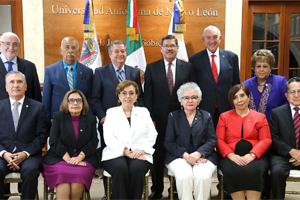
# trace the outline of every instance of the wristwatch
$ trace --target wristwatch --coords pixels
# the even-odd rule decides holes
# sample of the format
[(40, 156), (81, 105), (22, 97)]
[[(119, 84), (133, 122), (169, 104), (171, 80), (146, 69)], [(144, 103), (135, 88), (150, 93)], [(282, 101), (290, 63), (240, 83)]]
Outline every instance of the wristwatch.
[(255, 160), (257, 156), (253, 153), (250, 153), (251, 157), (252, 156)]

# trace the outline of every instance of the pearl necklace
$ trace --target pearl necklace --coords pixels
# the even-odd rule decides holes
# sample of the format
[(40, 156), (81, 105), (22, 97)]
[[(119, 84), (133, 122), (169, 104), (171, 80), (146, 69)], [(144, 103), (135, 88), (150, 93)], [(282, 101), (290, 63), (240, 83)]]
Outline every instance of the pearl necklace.
[(257, 81), (258, 86), (264, 86), (265, 84), (266, 83), (261, 84)]

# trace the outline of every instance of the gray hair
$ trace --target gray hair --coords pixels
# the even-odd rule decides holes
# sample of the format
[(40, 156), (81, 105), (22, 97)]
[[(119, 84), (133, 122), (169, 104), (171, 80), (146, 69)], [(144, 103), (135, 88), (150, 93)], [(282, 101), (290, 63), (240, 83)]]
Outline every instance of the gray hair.
[(7, 32), (3, 33), (1, 37), (1, 41), (3, 41), (2, 38), (6, 36), (12, 35), (16, 37), (17, 37), (19, 43), (20, 43), (20, 39), (19, 38), (15, 33), (11, 32)]
[(26, 77), (22, 72), (18, 71), (12, 71), (8, 72), (5, 76), (5, 84), (7, 84), (7, 79), (9, 75), (14, 74), (21, 74), (23, 77), (24, 83), (27, 84), (26, 79)]
[(221, 36), (221, 32), (219, 28), (215, 26), (211, 25), (210, 25), (204, 29), (203, 33), (203, 37), (205, 37), (205, 32), (209, 29), (218, 31), (219, 35), (219, 38)]
[(198, 103), (200, 103), (202, 99), (202, 93), (199, 87), (196, 83), (192, 82), (188, 82), (180, 86), (178, 90), (177, 91), (178, 101), (181, 103), (183, 95), (184, 92), (188, 90), (193, 90), (197, 92), (197, 94), (199, 101)]
[(289, 87), (290, 83), (295, 82), (300, 82), (300, 77), (295, 77), (291, 78), (287, 81), (286, 86), (286, 91), (288, 92), (289, 91)]
[(111, 55), (112, 53), (114, 43), (115, 44), (123, 44), (125, 48), (125, 49), (127, 53), (127, 48), (124, 42), (123, 42), (119, 40), (115, 40), (109, 44), (108, 51)]

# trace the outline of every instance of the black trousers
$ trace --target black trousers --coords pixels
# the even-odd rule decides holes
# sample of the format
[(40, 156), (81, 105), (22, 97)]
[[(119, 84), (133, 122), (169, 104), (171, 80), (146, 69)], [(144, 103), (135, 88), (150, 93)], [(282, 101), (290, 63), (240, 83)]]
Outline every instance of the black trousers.
[[(21, 185), (22, 194), (21, 199), (35, 199), (35, 196), (37, 192), (38, 180), (38, 178), (40, 174), (40, 170), (42, 166), (42, 157), (40, 156), (31, 156), (23, 161), (19, 166), (20, 166), (20, 170), (18, 171), (21, 175), (22, 181), (22, 187)], [(4, 180), (6, 175), (14, 171), (9, 169), (6, 164), (8, 164), (5, 159), (1, 158), (0, 159), (0, 199), (3, 199), (4, 191)]]
[(145, 175), (151, 167), (151, 163), (147, 161), (140, 160), (136, 159), (131, 159), (125, 156), (122, 156), (111, 160), (103, 161), (103, 167), (112, 177), (112, 199), (141, 199), (142, 196), (144, 183), (145, 179)]

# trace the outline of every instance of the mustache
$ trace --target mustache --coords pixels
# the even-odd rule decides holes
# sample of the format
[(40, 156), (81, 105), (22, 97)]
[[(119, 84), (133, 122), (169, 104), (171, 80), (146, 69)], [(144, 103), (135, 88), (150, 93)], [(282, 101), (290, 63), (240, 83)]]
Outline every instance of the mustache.
[(73, 56), (74, 58), (75, 54), (73, 53), (68, 53), (67, 56)]
[(168, 50), (167, 53), (173, 53), (173, 50)]

